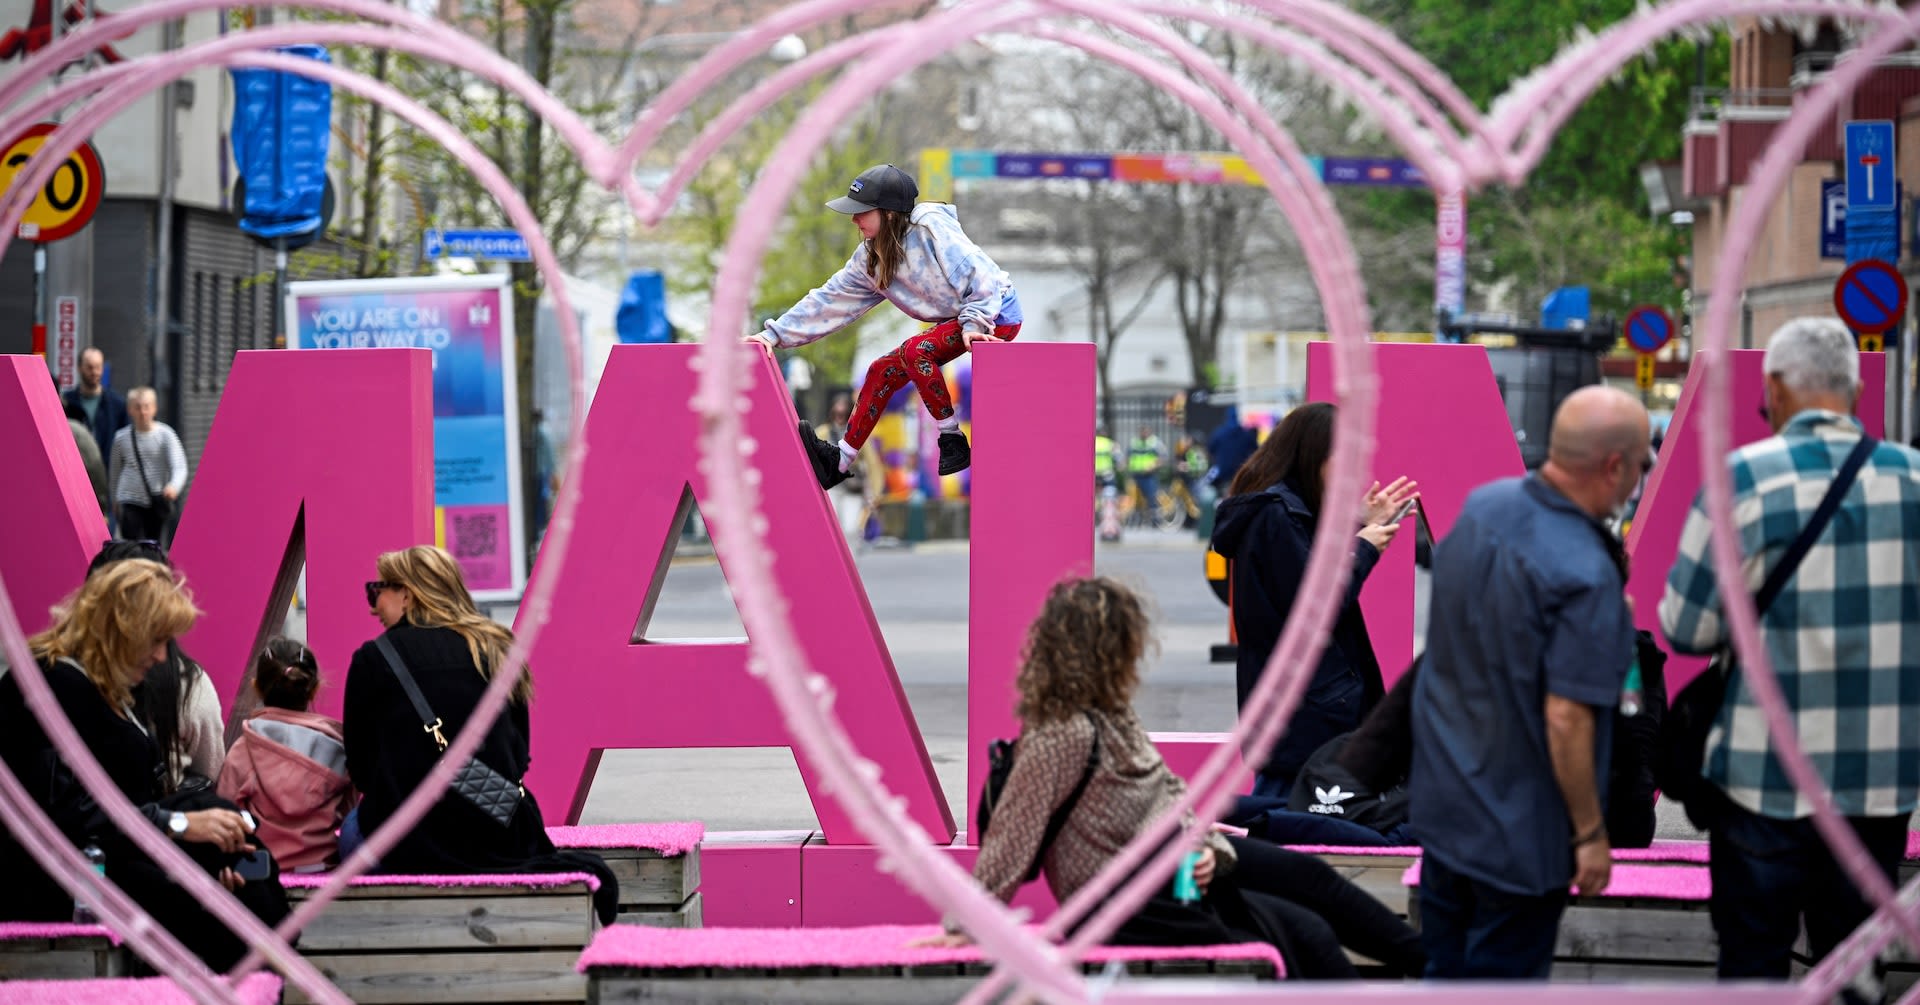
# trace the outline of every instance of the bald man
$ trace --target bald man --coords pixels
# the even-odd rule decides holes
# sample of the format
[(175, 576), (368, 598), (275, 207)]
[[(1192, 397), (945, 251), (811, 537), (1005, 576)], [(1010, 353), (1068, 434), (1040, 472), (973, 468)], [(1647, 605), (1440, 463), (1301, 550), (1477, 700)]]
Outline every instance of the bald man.
[(1547, 978), (1570, 883), (1597, 894), (1610, 879), (1611, 854), (1598, 781), (1609, 761), (1613, 715), (1633, 653), (1634, 627), (1624, 595), (1625, 564), (1612, 528), (1652, 463), (1647, 413), (1633, 396), (1594, 385), (1569, 395), (1554, 417), (1548, 460), (1537, 473), (1485, 485), (1470, 495), (1455, 527), (1434, 553), (1431, 618), (1424, 659), (1413, 692), (1414, 755), (1410, 780), (1410, 824), (1424, 849), (1419, 911), (1431, 978)]

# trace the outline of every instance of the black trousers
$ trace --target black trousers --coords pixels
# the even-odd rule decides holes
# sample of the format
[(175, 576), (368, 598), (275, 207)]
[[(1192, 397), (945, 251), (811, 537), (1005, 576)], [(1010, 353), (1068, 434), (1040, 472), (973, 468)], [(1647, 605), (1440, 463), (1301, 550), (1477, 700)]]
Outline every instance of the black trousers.
[(154, 506), (120, 503), (118, 507), (119, 517), (119, 535), (122, 540), (162, 542), (168, 515), (166, 506)]
[[(1710, 830), (1711, 912), (1719, 943), (1718, 975), (1723, 979), (1759, 978), (1784, 979), (1789, 975), (1792, 947), (1804, 923), (1812, 958), (1822, 960), (1873, 911), (1849, 877), (1841, 869), (1809, 818), (1786, 820), (1758, 815), (1728, 801), (1721, 806)], [(1905, 849), (1910, 812), (1893, 816), (1847, 818), (1887, 878), (1897, 886), (1896, 871)]]
[(1419, 936), (1399, 917), (1320, 860), (1261, 840), (1229, 838), (1239, 858), (1235, 869), (1215, 879), (1200, 905), (1180, 905), (1163, 892), (1145, 905), (1108, 940), (1115, 944), (1178, 945), (1262, 941), (1277, 947), (1286, 963), (1289, 980), (1351, 979), (1358, 976), (1343, 946), (1379, 961), (1400, 976), (1417, 976), (1426, 968)]

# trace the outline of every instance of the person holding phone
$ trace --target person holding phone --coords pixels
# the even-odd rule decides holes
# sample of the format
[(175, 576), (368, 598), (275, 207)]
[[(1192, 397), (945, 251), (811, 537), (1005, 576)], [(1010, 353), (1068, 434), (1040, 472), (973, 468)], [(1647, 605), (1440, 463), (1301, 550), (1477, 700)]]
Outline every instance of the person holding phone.
[[(140, 721), (131, 692), (151, 667), (168, 659), (168, 643), (191, 628), (199, 613), (174, 572), (156, 561), (128, 559), (103, 568), (54, 609), (53, 625), (29, 640), (29, 648), (63, 712), (123, 795), (150, 821), (268, 925), (277, 924), (290, 910), (269, 858), (266, 872), (249, 879), (238, 868), (240, 860), (257, 850), (249, 817), (207, 789), (161, 794), (166, 755)], [(60, 756), (26, 703), (15, 673), (0, 676), (0, 758), (74, 846), (96, 845), (104, 853), (106, 875), (162, 926), (214, 970), (230, 969), (245, 953), (245, 944), (121, 832)], [(9, 834), (0, 828), (0, 873), (8, 885), (0, 900), (0, 920), (65, 921), (73, 917), (74, 901)]]
[[(1231, 615), (1238, 640), (1237, 689), (1242, 708), (1264, 671), (1305, 579), (1307, 560), (1322, 512), (1323, 495), (1333, 447), (1334, 405), (1318, 402), (1292, 410), (1237, 473), (1217, 514), (1211, 547), (1230, 561)], [(1377, 482), (1366, 492), (1363, 513), (1342, 517), (1356, 522), (1352, 572), (1332, 634), (1301, 703), (1274, 746), (1264, 754), (1253, 795), (1286, 801), (1301, 769), (1313, 752), (1337, 735), (1354, 730), (1385, 691), (1358, 600), (1367, 577), (1418, 500), (1417, 483), (1401, 476), (1383, 488)]]

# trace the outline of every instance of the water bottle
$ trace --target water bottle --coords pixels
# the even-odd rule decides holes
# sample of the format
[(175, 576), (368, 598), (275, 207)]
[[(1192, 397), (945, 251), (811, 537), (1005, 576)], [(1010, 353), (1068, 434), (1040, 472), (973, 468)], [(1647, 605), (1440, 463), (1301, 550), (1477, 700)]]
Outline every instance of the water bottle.
[(1643, 708), (1643, 686), (1641, 670), (1636, 656), (1631, 663), (1621, 691), (1619, 710), (1622, 715), (1628, 717), (1638, 716)]
[[(104, 851), (95, 842), (90, 842), (81, 852), (92, 870), (99, 876), (104, 877), (106, 873), (106, 857)], [(92, 925), (99, 924), (99, 918), (93, 908), (80, 897), (75, 898), (72, 922), (76, 924)]]
[(1179, 903), (1188, 904), (1197, 902), (1202, 898), (1193, 872), (1201, 854), (1195, 850), (1184, 855), (1176, 871), (1173, 882), (1173, 896)]

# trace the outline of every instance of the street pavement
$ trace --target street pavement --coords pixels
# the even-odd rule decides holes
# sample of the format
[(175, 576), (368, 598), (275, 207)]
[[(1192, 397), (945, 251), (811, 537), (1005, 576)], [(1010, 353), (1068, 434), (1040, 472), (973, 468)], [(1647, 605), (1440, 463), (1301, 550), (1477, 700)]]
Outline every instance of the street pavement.
[[(855, 555), (865, 588), (956, 821), (964, 819), (967, 785), (964, 775), (969, 562), (966, 542), (931, 542), (908, 548), (866, 550)], [(1158, 731), (1224, 731), (1232, 728), (1236, 710), (1233, 665), (1208, 663), (1210, 646), (1226, 641), (1226, 612), (1204, 580), (1204, 544), (1189, 533), (1132, 531), (1121, 544), (1097, 546), (1096, 571), (1123, 579), (1152, 599), (1158, 652), (1150, 657), (1137, 707), (1147, 728)], [(585, 823), (687, 819), (704, 820), (710, 830), (812, 829), (817, 822), (791, 752), (785, 749), (738, 748), (730, 749), (608, 751), (603, 757), (582, 816)], [(709, 557), (679, 560), (669, 572), (646, 635), (652, 639), (734, 637), (744, 634), (720, 568)]]

